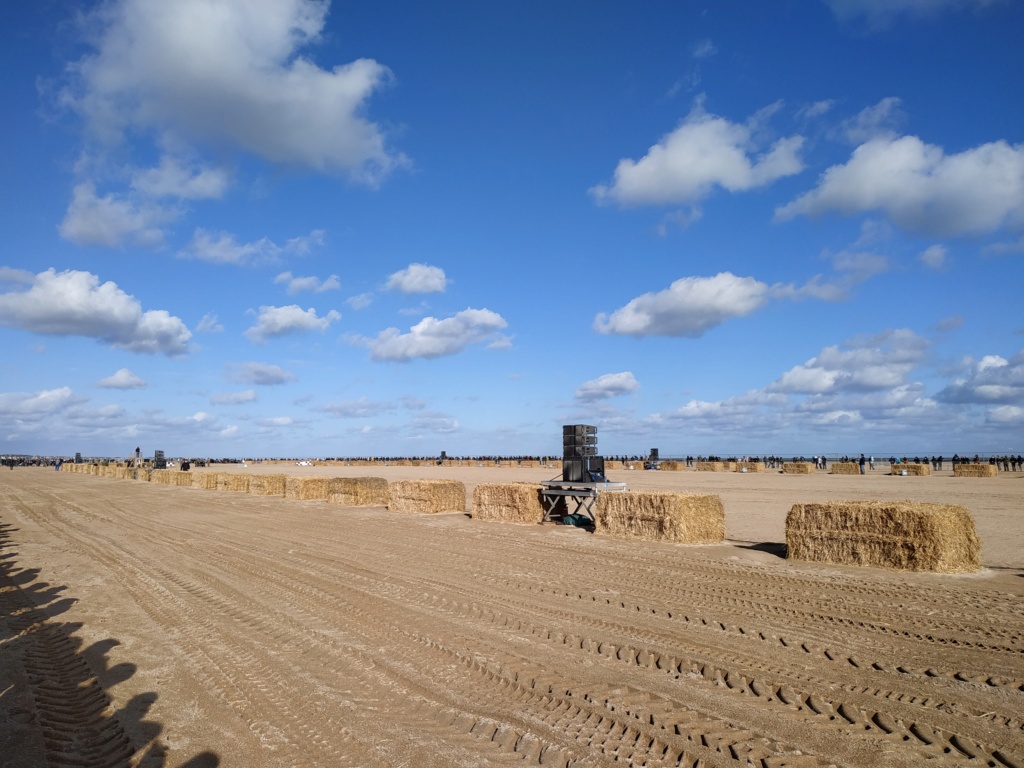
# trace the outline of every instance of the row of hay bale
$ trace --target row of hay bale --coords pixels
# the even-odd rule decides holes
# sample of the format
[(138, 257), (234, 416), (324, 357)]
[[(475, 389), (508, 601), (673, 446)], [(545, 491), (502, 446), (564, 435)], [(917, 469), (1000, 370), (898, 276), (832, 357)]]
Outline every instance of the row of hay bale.
[[(971, 515), (964, 507), (911, 501), (834, 501), (825, 503), (793, 505), (786, 519), (787, 557), (793, 560), (881, 567), (897, 570), (948, 573), (974, 572), (980, 568), (980, 544)], [(692, 544), (713, 544), (725, 541), (725, 509), (719, 496), (713, 494), (629, 491), (600, 493), (593, 508), (596, 533), (625, 538)], [(473, 518), (482, 520), (534, 524), (542, 521), (545, 513), (541, 486), (524, 483), (488, 483), (475, 486), (473, 497)]]
[[(980, 569), (980, 544), (970, 512), (961, 506), (908, 501), (834, 501), (794, 505), (786, 517), (787, 556), (792, 560), (883, 567), (898, 570), (956, 573), (972, 572)], [(463, 482), (450, 480), (387, 480), (377, 477), (343, 478), (153, 470), (139, 473), (151, 482), (298, 500), (321, 500), (346, 506), (385, 506), (390, 510), (415, 513), (466, 512), (466, 490)], [(725, 541), (725, 513), (721, 498), (716, 494), (624, 491), (600, 493), (593, 507), (596, 533), (623, 538), (691, 544), (715, 544)], [(541, 486), (529, 483), (481, 483), (473, 489), (472, 516), (478, 520), (536, 524), (544, 521), (545, 509)], [(118, 478), (133, 477), (133, 468), (102, 467), (102, 473), (89, 468), (96, 465), (66, 465), (70, 471)]]

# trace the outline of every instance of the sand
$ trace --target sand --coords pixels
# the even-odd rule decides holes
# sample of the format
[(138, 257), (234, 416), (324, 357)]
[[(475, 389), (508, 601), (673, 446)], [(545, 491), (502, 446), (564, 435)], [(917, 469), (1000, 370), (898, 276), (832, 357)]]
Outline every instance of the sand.
[[(608, 473), (633, 489), (718, 493), (725, 504), (728, 543), (696, 546), (616, 540), (561, 525), (519, 526), (473, 520), (468, 514), (410, 515), (375, 507), (357, 508), (21, 468), (0, 472), (0, 766), (15, 768), (51, 766), (469, 766), (510, 765), (1004, 766), (1024, 764), (1024, 477), (954, 478), (946, 471), (928, 477), (807, 475), (626, 471)], [(982, 572), (965, 576), (896, 573), (878, 569), (791, 563), (783, 558), (784, 519), (792, 503), (849, 498), (936, 501), (968, 507), (982, 539)], [(266, 464), (213, 470), (461, 480), (470, 502), (476, 483), (549, 480), (546, 469), (419, 467), (302, 467)]]

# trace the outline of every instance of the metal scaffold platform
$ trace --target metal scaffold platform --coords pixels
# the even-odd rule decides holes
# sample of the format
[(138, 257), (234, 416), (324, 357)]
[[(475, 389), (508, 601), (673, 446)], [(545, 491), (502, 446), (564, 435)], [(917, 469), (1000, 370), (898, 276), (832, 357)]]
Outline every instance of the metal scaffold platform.
[[(593, 521), (594, 517), (592, 509), (601, 492), (622, 492), (626, 490), (626, 483), (622, 482), (598, 481), (574, 481), (553, 480), (541, 482), (541, 493), (545, 507), (544, 522), (551, 522), (551, 516), (555, 513), (559, 500), (565, 499), (567, 514), (584, 514)], [(571, 499), (576, 504), (573, 510), (569, 511), (569, 503)]]

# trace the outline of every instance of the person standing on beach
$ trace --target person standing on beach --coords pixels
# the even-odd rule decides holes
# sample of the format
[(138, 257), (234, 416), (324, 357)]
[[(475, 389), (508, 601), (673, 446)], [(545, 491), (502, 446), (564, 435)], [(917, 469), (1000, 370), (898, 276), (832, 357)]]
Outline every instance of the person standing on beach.
[(866, 461), (864, 454), (862, 453), (859, 458), (859, 462), (860, 474), (865, 475)]

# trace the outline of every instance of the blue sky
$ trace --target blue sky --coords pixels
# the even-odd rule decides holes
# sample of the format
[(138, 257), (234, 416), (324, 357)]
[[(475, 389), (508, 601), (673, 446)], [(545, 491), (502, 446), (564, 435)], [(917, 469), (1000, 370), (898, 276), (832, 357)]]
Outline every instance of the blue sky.
[(1010, 0), (789, 0), (777, 2), (316, 2), (312, 0), (118, 0), (72, 3), (41, 1), (0, 5), (4, 98), (0, 278), (0, 452), (125, 455), (139, 445), (147, 455), (319, 456), (560, 453), (562, 423), (596, 424), (601, 453), (905, 453), (1024, 451), (1024, 4)]

